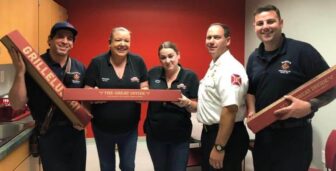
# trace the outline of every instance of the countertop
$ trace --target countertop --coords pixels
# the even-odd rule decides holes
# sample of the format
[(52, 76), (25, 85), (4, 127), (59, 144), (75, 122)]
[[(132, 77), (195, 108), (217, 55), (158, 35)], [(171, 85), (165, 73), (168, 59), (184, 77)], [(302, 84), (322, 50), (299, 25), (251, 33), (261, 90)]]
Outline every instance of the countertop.
[(29, 138), (32, 133), (34, 125), (34, 121), (32, 119), (30, 115), (29, 116), (22, 119), (18, 121), (9, 123), (21, 123), (25, 124), (25, 129), (19, 133), (14, 137), (9, 140), (4, 140), (8, 142), (6, 142), (1, 146), (0, 147), (0, 160), (4, 159), (4, 158), (25, 142), (29, 140)]
[(13, 138), (5, 144), (4, 145), (0, 147), (0, 160), (4, 159), (4, 158), (12, 152), (19, 146), (29, 139), (29, 138), (32, 133), (33, 128), (28, 128)]

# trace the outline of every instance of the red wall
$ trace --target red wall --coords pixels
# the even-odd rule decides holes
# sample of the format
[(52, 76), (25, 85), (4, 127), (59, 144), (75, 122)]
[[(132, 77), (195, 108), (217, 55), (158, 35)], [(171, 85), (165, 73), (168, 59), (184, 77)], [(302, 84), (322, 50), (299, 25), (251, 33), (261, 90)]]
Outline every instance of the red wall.
[[(118, 26), (123, 26), (127, 28), (132, 32), (131, 51), (143, 56), (148, 68), (159, 65), (159, 61), (157, 55), (157, 49), (161, 42), (168, 40), (175, 42), (181, 51), (181, 64), (185, 67), (189, 68), (195, 71), (201, 79), (205, 73), (211, 59), (205, 47), (205, 34), (210, 23), (217, 22), (221, 22), (230, 26), (232, 32), (231, 51), (242, 63), (244, 59), (245, 0), (213, 0), (209, 1), (203, 0), (98, 0), (56, 0), (67, 9), (69, 20), (79, 31), (72, 54), (74, 56), (87, 65), (93, 57), (108, 50), (108, 38), (112, 28)], [(144, 105), (139, 130), (140, 135), (143, 135), (142, 124), (146, 114), (146, 105)], [(88, 136), (92, 135), (90, 130)]]

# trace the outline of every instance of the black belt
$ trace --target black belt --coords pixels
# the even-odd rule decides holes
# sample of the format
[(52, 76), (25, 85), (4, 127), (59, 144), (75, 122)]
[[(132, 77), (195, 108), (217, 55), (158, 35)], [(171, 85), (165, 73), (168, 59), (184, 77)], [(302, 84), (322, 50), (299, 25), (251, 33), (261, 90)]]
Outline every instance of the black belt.
[[(49, 128), (56, 127), (73, 126), (71, 122), (67, 121), (52, 121), (49, 126)], [(38, 135), (42, 135), (46, 133), (47, 132), (41, 133), (41, 123), (40, 121), (36, 121), (35, 123), (35, 127), (38, 132)]]
[(72, 123), (68, 121), (55, 121), (57, 122), (52, 122), (51, 125), (54, 126), (72, 126)]
[(214, 131), (218, 131), (219, 127), (219, 124), (207, 125), (203, 124), (203, 130), (206, 132)]
[(293, 128), (306, 126), (310, 124), (311, 124), (311, 119), (303, 119), (305, 120), (289, 121), (279, 121), (274, 123), (270, 125), (270, 128), (274, 129), (289, 128)]
[[(216, 131), (217, 132), (219, 128), (219, 124), (207, 125), (203, 124), (203, 129), (205, 132), (209, 132)], [(238, 121), (240, 122), (235, 122), (235, 126), (239, 125), (241, 125), (239, 124), (244, 125), (243, 121)]]
[[(50, 126), (72, 126), (72, 123), (68, 121), (51, 121)], [(35, 126), (36, 124), (39, 128), (41, 126), (41, 122), (37, 121), (36, 122)]]

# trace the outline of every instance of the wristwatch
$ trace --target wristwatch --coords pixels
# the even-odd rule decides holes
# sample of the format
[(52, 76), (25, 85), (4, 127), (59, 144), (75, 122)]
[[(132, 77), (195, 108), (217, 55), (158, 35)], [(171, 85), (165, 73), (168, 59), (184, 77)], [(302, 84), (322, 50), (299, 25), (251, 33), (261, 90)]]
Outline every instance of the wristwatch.
[(318, 102), (313, 99), (312, 98), (309, 102), (311, 106), (311, 112), (313, 113), (317, 111), (318, 111), (319, 106)]
[(215, 144), (214, 146), (216, 150), (216, 151), (221, 152), (225, 151), (225, 145)]

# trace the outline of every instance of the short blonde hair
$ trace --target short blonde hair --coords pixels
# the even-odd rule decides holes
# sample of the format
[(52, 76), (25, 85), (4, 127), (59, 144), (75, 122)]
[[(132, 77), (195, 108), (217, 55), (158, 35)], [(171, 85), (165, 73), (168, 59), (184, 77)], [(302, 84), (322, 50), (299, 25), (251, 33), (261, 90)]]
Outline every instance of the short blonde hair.
[(109, 43), (111, 43), (113, 36), (114, 33), (118, 31), (125, 31), (129, 33), (130, 34), (131, 34), (131, 30), (130, 32), (127, 28), (123, 27), (116, 27), (112, 29), (109, 39)]

